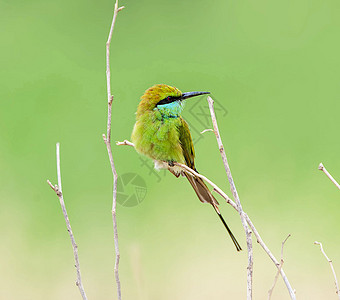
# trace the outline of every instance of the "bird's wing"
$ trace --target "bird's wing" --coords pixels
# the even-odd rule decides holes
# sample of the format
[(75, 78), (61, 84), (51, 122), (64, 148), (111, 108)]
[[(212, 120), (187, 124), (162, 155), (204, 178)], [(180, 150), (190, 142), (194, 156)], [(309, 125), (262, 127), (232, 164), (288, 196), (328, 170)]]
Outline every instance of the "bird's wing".
[(193, 144), (188, 124), (187, 123), (183, 118), (180, 118), (181, 122), (181, 124), (178, 128), (179, 133), (179, 137), (183, 153), (186, 163), (189, 167), (195, 170), (194, 159), (195, 157), (195, 153)]
[[(179, 132), (179, 138), (181, 143), (184, 159), (185, 157), (186, 165), (192, 169), (198, 172), (195, 167), (194, 162), (195, 152), (188, 124), (185, 120), (181, 118), (181, 126), (178, 128)], [(201, 202), (205, 203), (209, 203), (213, 205), (217, 212), (218, 210), (218, 202), (213, 196), (206, 185), (201, 178), (196, 177), (186, 173), (184, 174), (187, 178), (194, 189), (197, 195)]]

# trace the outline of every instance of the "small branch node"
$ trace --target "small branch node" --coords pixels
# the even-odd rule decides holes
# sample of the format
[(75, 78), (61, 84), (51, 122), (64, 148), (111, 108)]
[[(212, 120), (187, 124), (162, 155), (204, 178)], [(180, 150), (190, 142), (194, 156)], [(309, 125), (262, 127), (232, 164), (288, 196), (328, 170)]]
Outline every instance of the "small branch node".
[(324, 172), (327, 177), (333, 182), (336, 187), (340, 190), (340, 186), (339, 184), (326, 169), (323, 165), (324, 164), (320, 163), (318, 169)]
[(109, 96), (108, 105), (111, 106), (113, 101), (114, 96), (112, 94), (110, 98)]

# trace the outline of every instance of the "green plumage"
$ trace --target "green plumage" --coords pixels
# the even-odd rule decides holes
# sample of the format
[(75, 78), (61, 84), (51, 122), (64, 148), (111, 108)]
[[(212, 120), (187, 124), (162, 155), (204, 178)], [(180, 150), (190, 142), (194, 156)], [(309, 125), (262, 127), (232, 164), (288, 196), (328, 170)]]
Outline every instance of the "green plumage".
[(159, 112), (148, 111), (138, 118), (132, 134), (132, 140), (135, 145), (137, 151), (152, 158), (153, 159), (163, 161), (176, 161), (181, 163), (185, 162), (181, 145), (179, 141), (180, 139), (180, 135), (179, 128), (182, 127), (182, 118), (166, 118), (162, 119)]
[(171, 114), (170, 110), (165, 114), (160, 111), (166, 112), (166, 110), (159, 109), (155, 106), (159, 101), (169, 96), (179, 97), (183, 94), (178, 89), (164, 85), (156, 85), (145, 92), (138, 107), (136, 121), (132, 135), (132, 140), (137, 151), (155, 160), (166, 161), (174, 161), (182, 163), (185, 163), (183, 152), (180, 141), (180, 133), (179, 129), (185, 121), (179, 117), (167, 117)]
[(185, 176), (194, 189), (198, 197), (201, 202), (210, 203), (216, 211), (231, 237), (238, 251), (242, 249), (241, 248), (222, 217), (218, 208), (218, 203), (209, 190), (201, 178), (197, 177), (185, 172), (179, 167), (173, 165), (173, 161), (184, 164), (197, 171), (194, 164), (195, 154), (194, 148), (188, 124), (181, 116), (181, 112), (184, 104), (184, 100), (199, 95), (206, 94), (209, 92), (195, 92), (183, 93), (176, 88), (162, 84), (158, 84), (148, 89), (142, 97), (136, 113), (136, 122), (132, 134), (132, 140), (137, 151), (149, 157), (154, 160), (156, 168), (166, 168), (177, 177), (181, 175)]

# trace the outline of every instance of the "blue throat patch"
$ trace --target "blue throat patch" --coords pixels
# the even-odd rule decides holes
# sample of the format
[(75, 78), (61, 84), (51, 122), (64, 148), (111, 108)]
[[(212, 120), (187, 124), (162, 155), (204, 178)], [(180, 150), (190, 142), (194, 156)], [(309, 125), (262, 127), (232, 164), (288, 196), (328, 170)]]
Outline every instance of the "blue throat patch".
[(156, 106), (154, 110), (156, 110), (158, 109), (162, 115), (162, 117), (166, 119), (171, 118), (178, 118), (180, 115), (183, 109), (184, 105), (184, 101), (177, 100), (170, 103), (160, 105)]

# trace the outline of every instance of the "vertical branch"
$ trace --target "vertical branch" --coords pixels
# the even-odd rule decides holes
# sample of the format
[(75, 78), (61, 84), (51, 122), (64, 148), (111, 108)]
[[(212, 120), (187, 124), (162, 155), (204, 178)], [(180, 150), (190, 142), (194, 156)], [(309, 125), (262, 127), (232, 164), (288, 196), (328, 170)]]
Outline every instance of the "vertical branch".
[(118, 7), (118, 0), (116, 0), (115, 4), (113, 17), (106, 46), (106, 75), (107, 87), (108, 107), (107, 130), (107, 135), (103, 134), (103, 138), (106, 145), (111, 167), (112, 172), (113, 176), (113, 191), (112, 212), (112, 216), (114, 236), (115, 256), (115, 261), (114, 272), (116, 281), (117, 289), (118, 300), (121, 300), (121, 286), (119, 276), (119, 263), (120, 257), (118, 241), (118, 233), (116, 215), (116, 207), (117, 185), (117, 174), (114, 162), (113, 157), (111, 146), (111, 131), (112, 109), (113, 96), (111, 93), (110, 65), (110, 45), (115, 24), (118, 12), (125, 7)]
[(82, 284), (80, 269), (79, 259), (78, 254), (78, 247), (75, 241), (75, 240), (71, 227), (63, 197), (62, 190), (61, 180), (60, 159), (60, 145), (58, 142), (56, 145), (57, 168), (58, 185), (53, 185), (48, 179), (47, 181), (50, 186), (56, 193), (59, 199), (62, 210), (66, 224), (69, 235), (71, 240), (73, 251), (75, 261), (75, 265), (77, 273), (77, 279), (76, 284), (78, 287), (82, 297), (85, 300), (87, 300), (86, 294), (84, 288)]
[(209, 106), (215, 134), (219, 148), (219, 149), (227, 175), (230, 186), (231, 191), (235, 200), (241, 220), (246, 236), (248, 255), (247, 280), (247, 300), (252, 300), (252, 291), (253, 257), (252, 240), (251, 236), (251, 232), (245, 219), (244, 214), (241, 203), (239, 199), (238, 193), (235, 185), (233, 179), (224, 148), (219, 132), (217, 122), (213, 105), (214, 101), (209, 95), (207, 99)]
[(324, 251), (322, 244), (322, 243), (316, 241), (313, 243), (320, 246), (320, 249), (323, 254), (329, 263), (334, 277), (335, 284), (336, 290), (336, 295), (337, 293), (339, 300), (340, 298), (340, 294), (339, 287), (335, 271), (333, 265), (332, 260), (330, 260)]
[(324, 172), (326, 175), (335, 185), (340, 191), (340, 185), (338, 183), (326, 169), (323, 165), (324, 164), (320, 163), (318, 169)]
[(108, 39), (106, 43), (106, 72), (107, 90), (108, 102), (112, 101), (111, 87), (110, 68), (110, 46), (112, 38), (113, 32), (115, 25), (116, 20), (119, 10), (120, 12), (123, 8), (124, 10), (124, 6), (118, 8), (118, 0), (116, 0), (114, 8), (114, 12), (112, 21), (109, 33)]

